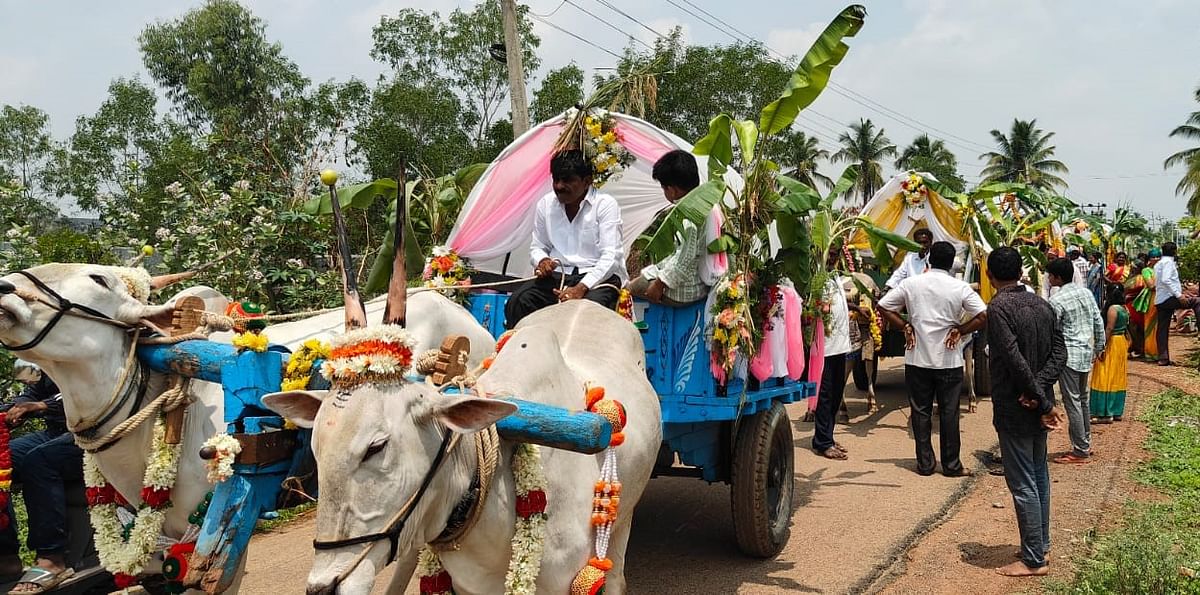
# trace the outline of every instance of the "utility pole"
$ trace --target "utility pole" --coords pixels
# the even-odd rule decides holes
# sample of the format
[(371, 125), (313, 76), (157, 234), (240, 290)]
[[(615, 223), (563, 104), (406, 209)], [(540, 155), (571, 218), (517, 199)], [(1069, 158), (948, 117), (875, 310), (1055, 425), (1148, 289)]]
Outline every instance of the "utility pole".
[(509, 77), (512, 121), (515, 138), (520, 136), (530, 128), (527, 100), (523, 70), (522, 47), (518, 29), (518, 18), (515, 0), (500, 0), (503, 19), (504, 41), (506, 53), (506, 63)]

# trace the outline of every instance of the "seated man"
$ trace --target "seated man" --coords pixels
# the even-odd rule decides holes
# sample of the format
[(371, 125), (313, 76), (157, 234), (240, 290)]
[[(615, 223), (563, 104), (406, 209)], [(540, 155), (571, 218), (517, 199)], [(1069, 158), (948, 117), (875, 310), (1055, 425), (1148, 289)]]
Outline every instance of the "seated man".
[[(644, 298), (652, 302), (673, 306), (678, 306), (706, 299), (708, 289), (699, 276), (700, 261), (706, 254), (701, 231), (691, 221), (685, 220), (676, 251), (657, 264), (644, 267), (639, 276), (630, 282), (628, 288), (632, 295)], [(687, 151), (674, 150), (667, 153), (654, 164), (652, 177), (661, 184), (665, 198), (674, 205), (701, 183), (695, 157)]]
[(885, 285), (884, 292), (897, 288), (904, 279), (922, 274), (930, 268), (927, 259), (930, 247), (933, 242), (932, 232), (925, 228), (919, 228), (913, 234), (913, 240), (921, 246), (918, 253), (908, 253), (902, 262), (893, 273)]
[(565, 150), (554, 155), (549, 164), (553, 181), (553, 192), (540, 199), (536, 206), (531, 249), (531, 260), (536, 278), (515, 290), (506, 304), (506, 328), (512, 329), (521, 319), (535, 311), (561, 301), (576, 299), (588, 299), (611, 309), (615, 307), (619, 297), (619, 290), (626, 278), (620, 209), (613, 196), (600, 193), (592, 186), (593, 172), (591, 164), (580, 150)]
[(40, 417), (45, 421), (45, 430), (29, 433), (11, 440), (10, 446), (14, 479), (20, 482), (28, 514), (28, 531), (27, 544), (37, 555), (35, 565), (22, 573), (17, 526), (11, 499), (5, 506), (10, 523), (0, 530), (0, 581), (21, 580), (13, 591), (37, 593), (53, 587), (72, 575), (65, 558), (68, 543), (65, 481), (82, 481), (82, 452), (67, 429), (61, 394), (54, 382), (33, 364), (18, 360), (14, 366), (17, 380), (27, 384), (7, 413), (8, 426), (14, 427), (31, 418)]

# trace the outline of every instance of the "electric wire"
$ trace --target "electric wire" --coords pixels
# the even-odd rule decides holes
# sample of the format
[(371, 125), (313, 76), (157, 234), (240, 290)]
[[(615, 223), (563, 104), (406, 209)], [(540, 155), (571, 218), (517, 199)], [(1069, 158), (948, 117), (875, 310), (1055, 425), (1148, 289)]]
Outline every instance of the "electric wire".
[(564, 0), (565, 4), (569, 4), (584, 13), (599, 21), (615, 31), (625, 36), (629, 39), (643, 46), (652, 51), (654, 51), (655, 48), (625, 31), (608, 21), (577, 4), (571, 0)]
[(622, 56), (589, 40), (566, 29), (546, 19), (534, 16), (536, 20), (594, 48), (604, 52), (619, 60), (623, 59)]

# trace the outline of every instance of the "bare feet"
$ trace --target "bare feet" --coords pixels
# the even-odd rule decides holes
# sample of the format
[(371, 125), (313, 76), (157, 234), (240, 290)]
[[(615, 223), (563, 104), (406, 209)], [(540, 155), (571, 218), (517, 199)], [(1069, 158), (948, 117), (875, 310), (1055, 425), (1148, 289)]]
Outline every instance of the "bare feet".
[(1049, 574), (1049, 567), (1045, 566), (1037, 568), (1030, 568), (1022, 561), (1018, 561), (997, 569), (997, 574), (1010, 577), (1030, 577), (1045, 576)]

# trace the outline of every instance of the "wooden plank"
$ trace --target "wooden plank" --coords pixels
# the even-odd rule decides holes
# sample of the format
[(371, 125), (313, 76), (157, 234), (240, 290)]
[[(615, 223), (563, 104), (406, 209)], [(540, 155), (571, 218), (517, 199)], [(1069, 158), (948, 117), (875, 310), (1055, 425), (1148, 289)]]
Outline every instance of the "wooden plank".
[(602, 416), (588, 412), (572, 411), (559, 407), (512, 398), (502, 398), (517, 405), (517, 412), (497, 422), (496, 426), (499, 434), (506, 439), (588, 454), (600, 452), (610, 445), (612, 430), (611, 424)]
[(259, 433), (235, 434), (231, 435), (243, 446), (236, 459), (236, 463), (251, 465), (264, 465), (291, 458), (298, 444), (296, 430), (281, 430)]

